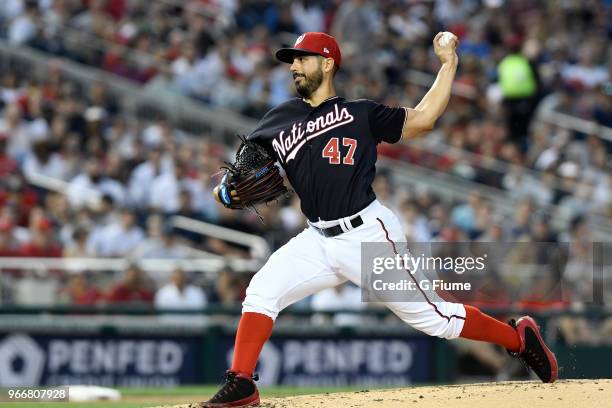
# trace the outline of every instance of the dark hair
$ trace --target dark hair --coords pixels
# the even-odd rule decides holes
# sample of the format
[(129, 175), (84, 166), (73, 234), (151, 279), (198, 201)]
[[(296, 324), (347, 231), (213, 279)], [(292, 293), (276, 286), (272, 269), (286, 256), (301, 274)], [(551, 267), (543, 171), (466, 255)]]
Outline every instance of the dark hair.
[(77, 227), (73, 232), (72, 236), (73, 240), (78, 241), (84, 238), (86, 238), (89, 232), (86, 228), (82, 227)]
[(580, 215), (578, 215), (571, 220), (570, 225), (570, 229), (573, 233), (574, 232), (582, 225), (586, 223), (586, 220), (584, 216)]

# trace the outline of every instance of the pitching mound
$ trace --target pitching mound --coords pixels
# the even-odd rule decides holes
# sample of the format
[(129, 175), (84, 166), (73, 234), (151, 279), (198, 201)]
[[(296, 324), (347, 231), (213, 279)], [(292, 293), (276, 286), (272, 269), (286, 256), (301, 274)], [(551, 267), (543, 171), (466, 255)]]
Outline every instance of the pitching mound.
[[(478, 384), (420, 387), (382, 390), (362, 391), (347, 393), (335, 393), (279, 398), (264, 398), (261, 406), (269, 408), (314, 408), (323, 407), (346, 408), (394, 407), (447, 408), (514, 408), (518, 407), (533, 408), (580, 408), (587, 407), (612, 408), (612, 380), (565, 380), (550, 384), (542, 384), (534, 381), (517, 382), (484, 383)], [(190, 405), (179, 405), (172, 408), (188, 408)]]

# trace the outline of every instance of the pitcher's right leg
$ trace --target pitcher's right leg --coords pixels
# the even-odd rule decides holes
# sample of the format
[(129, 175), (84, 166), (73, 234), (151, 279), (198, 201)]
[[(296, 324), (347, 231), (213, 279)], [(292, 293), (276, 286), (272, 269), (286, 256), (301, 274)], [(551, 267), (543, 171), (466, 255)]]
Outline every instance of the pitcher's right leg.
[(333, 271), (328, 261), (321, 236), (311, 228), (307, 228), (274, 253), (263, 267), (252, 279), (247, 289), (235, 343), (232, 367), (226, 374), (226, 383), (212, 399), (199, 406), (208, 408), (259, 406), (259, 394), (254, 383), (253, 373), (261, 350), (271, 334), (274, 320), (282, 309), (302, 299), (323, 289), (336, 286), (346, 281), (344, 277)]

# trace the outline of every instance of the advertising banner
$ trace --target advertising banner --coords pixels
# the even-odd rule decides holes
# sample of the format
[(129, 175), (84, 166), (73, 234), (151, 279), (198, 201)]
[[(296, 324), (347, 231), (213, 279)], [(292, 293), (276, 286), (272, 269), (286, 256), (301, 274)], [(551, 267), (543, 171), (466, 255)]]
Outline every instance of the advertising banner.
[(191, 384), (201, 382), (202, 376), (201, 338), (197, 337), (183, 337), (91, 336), (39, 335), (20, 333), (12, 333), (7, 335), (0, 334), (0, 386), (4, 387), (13, 386), (59, 385), (80, 384), (111, 386), (170, 386), (178, 384)]
[[(275, 336), (264, 346), (257, 369), (260, 378), (259, 383), (263, 385), (312, 386), (348, 386), (403, 385), (419, 382), (430, 382), (434, 381), (433, 364), (434, 339), (425, 337), (379, 338), (355, 336), (347, 337), (310, 337), (306, 338), (287, 336)], [(227, 337), (218, 339), (223, 351), (218, 354), (217, 364), (221, 370), (230, 365), (233, 349), (233, 338)]]

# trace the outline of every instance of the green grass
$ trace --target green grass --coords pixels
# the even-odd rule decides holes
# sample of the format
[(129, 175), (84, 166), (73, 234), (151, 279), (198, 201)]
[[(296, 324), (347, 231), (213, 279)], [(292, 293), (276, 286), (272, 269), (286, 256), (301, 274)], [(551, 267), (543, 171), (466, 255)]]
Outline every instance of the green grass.
[[(0, 408), (100, 408), (104, 407), (115, 408), (142, 408), (163, 405), (174, 405), (183, 403), (200, 401), (206, 399), (217, 391), (219, 385), (209, 385), (205, 386), (187, 386), (168, 388), (119, 388), (122, 394), (122, 402), (94, 402), (78, 403), (56, 402), (52, 403), (46, 402), (30, 402), (0, 403)], [(310, 394), (317, 394), (329, 392), (358, 391), (364, 387), (339, 387), (335, 388), (321, 387), (271, 387), (261, 389), (262, 397), (279, 397)]]
[(27, 402), (22, 402), (18, 403), (0, 403), (1, 408), (10, 408), (100, 408), (104, 407), (121, 408), (142, 408), (151, 406), (155, 406), (155, 404), (129, 403), (118, 402), (114, 403), (107, 402), (75, 403), (49, 403)]
[(151, 404), (115, 402), (117, 403), (105, 402), (71, 403), (49, 403), (27, 402), (22, 402), (18, 403), (0, 403), (0, 407), (5, 408), (100, 408), (104, 407), (121, 408), (142, 408), (151, 406), (155, 406), (155, 403)]
[[(168, 388), (119, 388), (123, 396), (162, 396), (175, 395), (179, 396), (186, 395), (212, 395), (219, 389), (219, 385), (208, 385), (204, 386), (187, 386)], [(281, 397), (295, 395), (315, 394), (329, 392), (335, 392), (354, 391), (364, 389), (364, 387), (336, 387), (332, 389), (328, 387), (291, 387), (282, 386), (276, 387), (260, 388), (260, 392), (267, 397)]]

